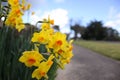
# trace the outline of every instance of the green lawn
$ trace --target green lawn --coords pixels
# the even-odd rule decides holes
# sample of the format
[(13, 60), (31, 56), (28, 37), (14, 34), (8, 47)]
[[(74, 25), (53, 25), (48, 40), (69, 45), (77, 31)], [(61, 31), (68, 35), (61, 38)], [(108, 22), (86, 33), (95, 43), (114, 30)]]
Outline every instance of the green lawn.
[(77, 40), (79, 41), (75, 41), (74, 43), (81, 46), (92, 50), (99, 53), (112, 58), (118, 60), (120, 60), (120, 42), (112, 42), (98, 41), (89, 41)]

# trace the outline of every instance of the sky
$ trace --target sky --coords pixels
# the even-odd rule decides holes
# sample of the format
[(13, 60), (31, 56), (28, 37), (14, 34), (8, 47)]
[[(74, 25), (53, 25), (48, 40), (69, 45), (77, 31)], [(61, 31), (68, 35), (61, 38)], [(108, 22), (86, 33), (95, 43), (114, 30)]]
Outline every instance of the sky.
[[(73, 24), (78, 23), (84, 26), (87, 26), (90, 22), (95, 20), (102, 21), (105, 27), (106, 26), (111, 27), (119, 31), (120, 32), (120, 1), (118, 0), (27, 0), (32, 6), (28, 13), (27, 11), (24, 17), (23, 16), (24, 22), (30, 22), (32, 24), (36, 24), (36, 22), (43, 19), (48, 17), (49, 14), (51, 19), (54, 19), (55, 23), (55, 25), (59, 25), (62, 32), (70, 33), (70, 20), (72, 19), (72, 23), (71, 25), (75, 25)], [(33, 15), (30, 14), (33, 12), (35, 12), (35, 14)]]

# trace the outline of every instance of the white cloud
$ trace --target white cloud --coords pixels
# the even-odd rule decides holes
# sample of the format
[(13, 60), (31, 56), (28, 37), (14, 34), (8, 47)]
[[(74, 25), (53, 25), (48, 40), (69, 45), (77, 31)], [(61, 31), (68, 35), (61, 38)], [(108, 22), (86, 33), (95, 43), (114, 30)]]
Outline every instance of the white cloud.
[(119, 12), (116, 16), (116, 18), (120, 18), (120, 14)]
[(120, 19), (117, 19), (117, 20), (105, 22), (107, 23), (105, 24), (106, 26), (115, 27), (120, 26)]
[(59, 9), (50, 10), (52, 11), (47, 11), (43, 12), (43, 14), (44, 15), (40, 16), (37, 14), (30, 16), (30, 18), (31, 22), (30, 20), (31, 24), (35, 25), (37, 21), (42, 20), (45, 18), (48, 18), (48, 15), (50, 15), (50, 18), (53, 19), (54, 19), (54, 23), (55, 25), (59, 25), (61, 29), (66, 26), (69, 22), (68, 13), (68, 11), (64, 9), (58, 8)]
[(31, 24), (36, 25), (36, 24), (40, 19), (40, 17), (36, 15), (32, 15), (30, 18), (31, 21), (30, 22)]
[(105, 24), (105, 26), (111, 27), (119, 31), (120, 33), (120, 18), (119, 17), (113, 20), (108, 20)]
[(120, 12), (119, 12), (113, 7), (111, 7), (109, 12), (108, 19), (105, 23), (105, 26), (111, 27), (119, 31), (120, 33)]
[(109, 10), (108, 17), (108, 19), (112, 19), (115, 14), (116, 14), (117, 10), (116, 11), (115, 7), (111, 6)]
[(68, 14), (67, 10), (59, 8), (57, 9), (53, 9), (55, 10), (45, 12), (43, 16), (41, 17), (43, 18), (47, 18), (49, 14), (50, 16), (51, 17), (49, 18), (54, 19), (55, 23), (55, 25), (59, 25), (60, 27), (64, 27), (67, 23), (68, 25), (69, 17), (68, 19)]

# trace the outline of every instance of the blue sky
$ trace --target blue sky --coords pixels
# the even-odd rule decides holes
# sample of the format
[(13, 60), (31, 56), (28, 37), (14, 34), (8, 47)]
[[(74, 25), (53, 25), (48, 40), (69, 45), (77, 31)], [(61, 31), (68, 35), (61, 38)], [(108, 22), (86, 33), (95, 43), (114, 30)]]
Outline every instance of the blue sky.
[[(118, 0), (26, 0), (32, 4), (32, 8), (30, 10), (30, 14), (33, 10), (35, 13), (35, 15), (31, 16), (32, 15), (28, 15), (30, 16), (29, 21), (30, 23), (35, 24), (38, 20), (42, 20), (42, 19), (47, 17), (48, 15), (52, 16), (50, 17), (55, 20), (55, 24), (58, 25), (60, 25), (62, 31), (65, 32), (70, 32), (69, 27), (69, 20), (72, 19), (73, 19), (74, 24), (75, 22), (79, 22), (82, 25), (86, 26), (91, 20), (98, 20), (103, 21), (104, 25), (106, 26), (110, 26), (116, 29), (120, 32), (120, 9), (119, 4), (120, 6), (120, 1)], [(27, 11), (24, 17), (24, 21), (27, 22)]]

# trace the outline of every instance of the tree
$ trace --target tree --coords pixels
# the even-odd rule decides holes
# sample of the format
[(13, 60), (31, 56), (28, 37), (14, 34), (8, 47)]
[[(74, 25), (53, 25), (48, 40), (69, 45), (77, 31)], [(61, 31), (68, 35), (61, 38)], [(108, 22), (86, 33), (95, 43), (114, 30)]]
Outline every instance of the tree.
[(82, 36), (83, 39), (90, 40), (120, 40), (120, 39), (118, 31), (112, 28), (108, 27), (104, 27), (101, 21), (97, 21), (95, 20), (96, 21), (91, 21), (86, 28), (83, 35)]
[(117, 40), (120, 40), (119, 33), (118, 31), (114, 29), (109, 27), (105, 27), (106, 33), (105, 41), (106, 40), (115, 40), (113, 41)]
[(85, 29), (86, 28), (78, 24), (74, 24), (76, 25), (70, 26), (70, 29), (74, 31), (75, 35), (74, 33), (74, 39), (75, 39), (79, 38), (77, 36), (78, 34), (83, 35)]
[(83, 39), (92, 40), (103, 40), (105, 37), (105, 30), (101, 21), (98, 21), (94, 20), (96, 21), (91, 21), (88, 25), (84, 32), (84, 34), (82, 36)]

